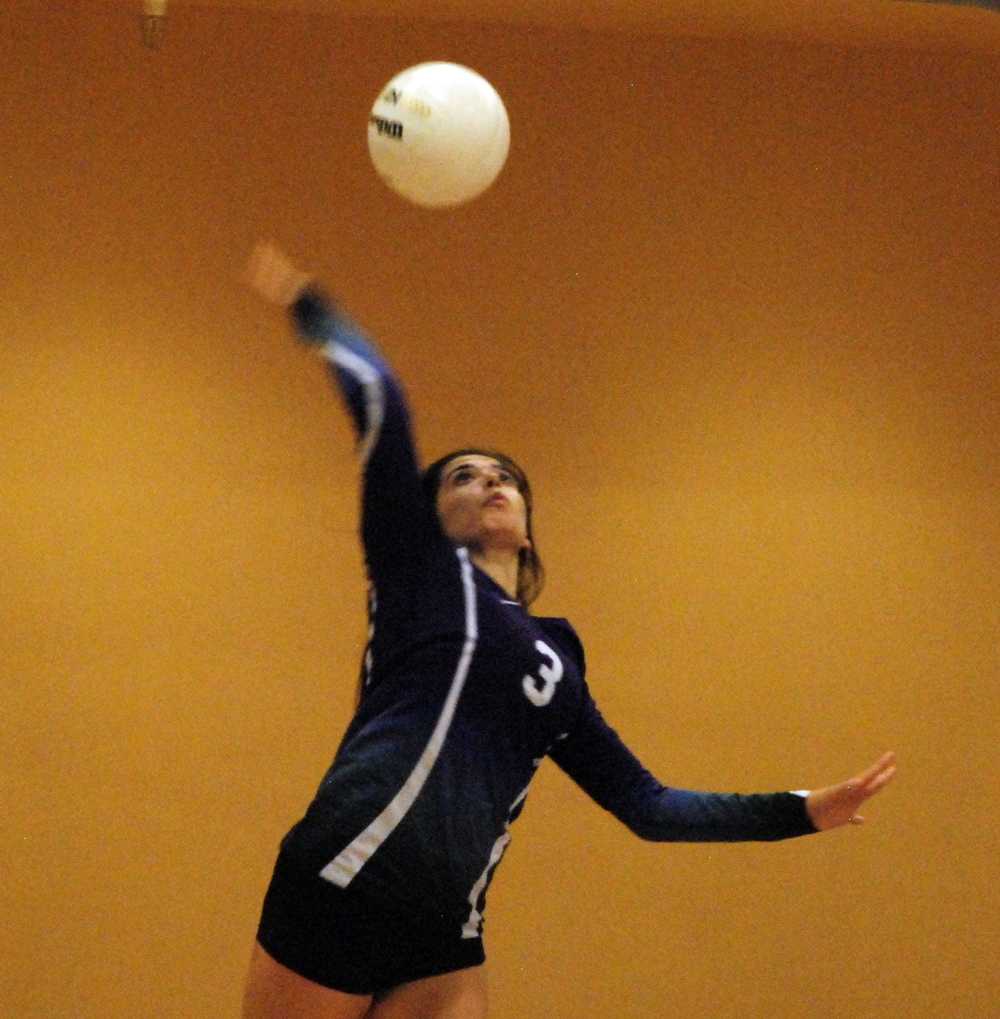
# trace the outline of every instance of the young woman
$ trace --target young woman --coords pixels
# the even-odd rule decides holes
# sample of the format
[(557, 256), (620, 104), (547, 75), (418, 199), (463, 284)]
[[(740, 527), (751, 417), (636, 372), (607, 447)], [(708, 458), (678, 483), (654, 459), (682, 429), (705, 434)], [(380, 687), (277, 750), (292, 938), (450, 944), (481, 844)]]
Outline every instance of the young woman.
[(596, 801), (644, 839), (671, 841), (777, 840), (863, 820), (855, 813), (895, 772), (891, 753), (851, 780), (818, 790), (747, 795), (691, 792), (662, 785), (643, 768), (597, 711), (584, 678), (584, 648), (567, 620), (534, 616), (527, 611), (542, 583), (542, 568), (533, 540), (531, 490), (523, 471), (505, 455), (485, 449), (459, 449), (420, 473), (403, 393), (387, 365), (366, 338), (274, 246), (260, 245), (251, 259), (250, 283), (267, 301), (289, 308), (300, 335), (328, 360), (358, 434), (362, 476), (361, 532), (370, 587), (370, 625), (357, 711), (306, 814), (284, 838), (262, 912), (244, 1000), (244, 1019), (484, 1019), (487, 1001), (482, 936), (485, 895), (537, 766), (548, 755)]

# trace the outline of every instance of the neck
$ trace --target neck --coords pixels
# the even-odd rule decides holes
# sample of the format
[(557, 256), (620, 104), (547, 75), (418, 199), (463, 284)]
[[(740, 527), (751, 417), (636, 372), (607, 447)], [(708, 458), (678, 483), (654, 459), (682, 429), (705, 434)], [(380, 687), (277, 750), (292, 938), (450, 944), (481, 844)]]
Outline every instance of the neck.
[(470, 549), (470, 557), (475, 566), (484, 572), (502, 588), (513, 600), (517, 600), (517, 592), (519, 568), (519, 558), (517, 554), (512, 555), (508, 551), (485, 550)]

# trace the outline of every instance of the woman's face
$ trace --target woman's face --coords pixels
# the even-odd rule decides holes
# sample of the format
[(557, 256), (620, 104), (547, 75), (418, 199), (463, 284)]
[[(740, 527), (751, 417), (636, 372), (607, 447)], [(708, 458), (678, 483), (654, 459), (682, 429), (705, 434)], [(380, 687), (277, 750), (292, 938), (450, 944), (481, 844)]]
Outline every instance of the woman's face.
[(445, 535), (457, 545), (464, 545), (476, 549), (509, 550), (514, 554), (531, 545), (527, 535), (527, 513), (525, 503), (514, 475), (499, 461), (485, 455), (469, 454), (453, 458), (443, 468), (437, 496), (437, 510)]

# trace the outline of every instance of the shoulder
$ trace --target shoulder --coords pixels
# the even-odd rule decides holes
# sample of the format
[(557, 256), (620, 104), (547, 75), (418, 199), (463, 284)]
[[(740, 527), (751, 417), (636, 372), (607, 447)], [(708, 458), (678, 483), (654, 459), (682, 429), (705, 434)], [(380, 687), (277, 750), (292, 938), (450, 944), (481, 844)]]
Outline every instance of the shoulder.
[(543, 617), (537, 616), (532, 619), (553, 642), (557, 644), (559, 649), (573, 658), (581, 674), (585, 673), (585, 652), (583, 644), (575, 629), (567, 619), (559, 617)]

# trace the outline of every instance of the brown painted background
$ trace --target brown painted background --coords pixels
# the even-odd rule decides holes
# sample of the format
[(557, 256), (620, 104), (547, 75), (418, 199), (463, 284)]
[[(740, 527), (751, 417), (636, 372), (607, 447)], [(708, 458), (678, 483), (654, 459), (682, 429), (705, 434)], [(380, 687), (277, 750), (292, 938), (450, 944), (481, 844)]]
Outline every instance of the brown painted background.
[[(571, 616), (588, 645), (591, 684), (604, 711), (650, 768), (677, 786), (749, 790), (809, 786), (843, 778), (888, 747), (900, 753), (901, 777), (869, 811), (869, 826), (776, 846), (657, 846), (638, 842), (549, 766), (542, 768), (491, 896), (487, 927), (494, 1015), (527, 1019), (681, 1016), (987, 1017), (998, 1006), (997, 752), (1000, 393), (998, 353), (1000, 61), (986, 55), (826, 48), (181, 9), (160, 53), (139, 46), (134, 12), (105, 4), (18, 3), (0, 13), (0, 416), (2, 488), (3, 845), (0, 1013), (18, 1017), (233, 1017), (258, 909), (279, 837), (304, 807), (347, 722), (364, 627), (350, 432), (321, 367), (238, 279), (252, 240), (272, 235), (319, 272), (381, 343), (406, 381), (426, 456), (470, 440), (495, 442), (523, 459), (537, 486), (539, 539), (551, 577), (538, 611)], [(485, 73), (508, 102), (514, 141), (500, 182), (472, 206), (444, 214), (409, 208), (382, 187), (369, 165), (363, 125), (373, 96), (396, 70), (425, 59), (456, 59)]]

